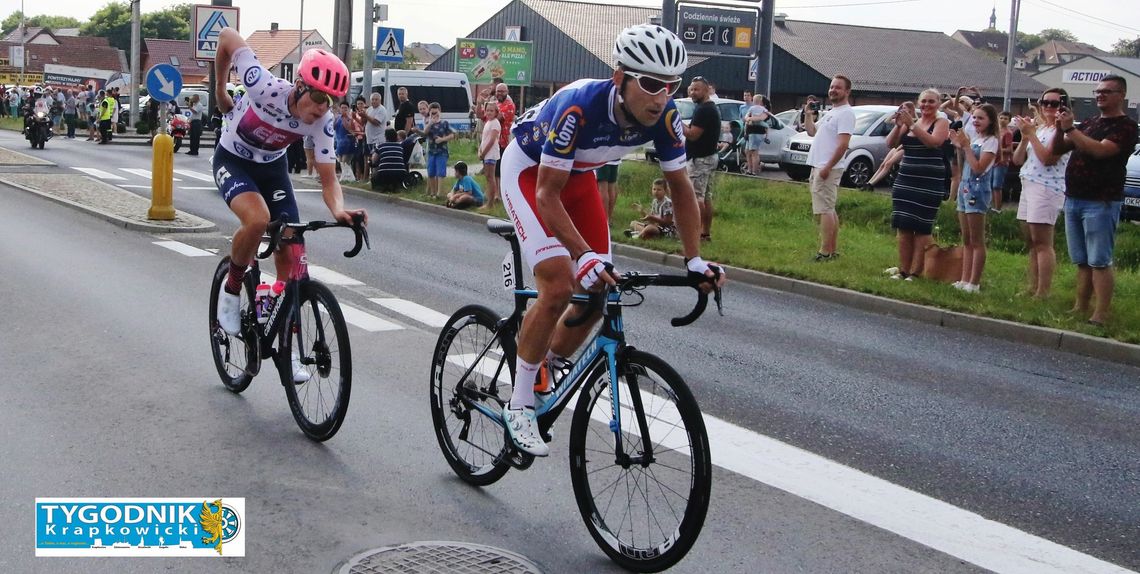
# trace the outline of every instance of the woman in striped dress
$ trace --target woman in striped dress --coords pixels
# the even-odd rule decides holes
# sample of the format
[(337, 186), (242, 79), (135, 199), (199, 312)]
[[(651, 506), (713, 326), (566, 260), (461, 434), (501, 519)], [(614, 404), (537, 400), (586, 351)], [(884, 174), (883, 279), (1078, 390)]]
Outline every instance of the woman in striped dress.
[(902, 145), (904, 154), (892, 191), (892, 226), (897, 232), (899, 260), (898, 272), (891, 278), (907, 280), (921, 271), (925, 248), (930, 243), (933, 224), (945, 193), (950, 175), (943, 151), (943, 145), (949, 135), (949, 121), (938, 116), (940, 93), (932, 88), (920, 93), (918, 100), (918, 117), (914, 118), (914, 106), (907, 103), (900, 107), (894, 118), (894, 127), (886, 140), (888, 146)]

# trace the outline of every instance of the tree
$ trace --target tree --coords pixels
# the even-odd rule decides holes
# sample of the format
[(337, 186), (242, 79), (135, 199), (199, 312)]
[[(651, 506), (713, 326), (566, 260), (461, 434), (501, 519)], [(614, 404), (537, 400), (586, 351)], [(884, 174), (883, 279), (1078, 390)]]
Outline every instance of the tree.
[(1040, 35), (1021, 32), (1017, 32), (1017, 48), (1024, 53), (1044, 43), (1044, 41)]
[(1051, 29), (1053, 28), (1043, 30), (1038, 34), (1043, 42), (1051, 41), (1079, 42), (1078, 41), (1077, 37), (1070, 31), (1063, 29)]
[[(46, 27), (53, 30), (64, 28), (77, 28), (81, 26), (81, 22), (75, 18), (68, 16), (38, 15), (28, 17), (25, 23), (27, 27)], [(23, 13), (17, 10), (0, 22), (0, 32), (7, 34), (19, 27)]]
[(191, 4), (179, 4), (160, 11), (142, 14), (141, 30), (143, 38), (177, 39), (182, 40), (188, 39), (190, 34), (189, 28), (192, 8)]
[(1115, 43), (1112, 48), (1112, 53), (1119, 56), (1135, 58), (1140, 58), (1140, 36), (1132, 40), (1122, 39)]
[(84, 36), (97, 36), (106, 37), (111, 46), (130, 52), (131, 35), (131, 11), (129, 5), (124, 2), (112, 1), (100, 8), (80, 30), (80, 34)]

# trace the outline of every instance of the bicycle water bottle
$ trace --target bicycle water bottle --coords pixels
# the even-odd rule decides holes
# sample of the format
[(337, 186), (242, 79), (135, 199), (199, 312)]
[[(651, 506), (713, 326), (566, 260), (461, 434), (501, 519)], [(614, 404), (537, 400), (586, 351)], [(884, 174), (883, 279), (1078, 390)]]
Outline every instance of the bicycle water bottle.
[(265, 324), (268, 318), (268, 303), (271, 288), (269, 284), (263, 282), (258, 285), (256, 289), (255, 300), (255, 307), (257, 315), (258, 324)]
[(276, 281), (269, 290), (264, 311), (264, 315), (267, 320), (272, 314), (280, 300), (279, 299), (285, 288), (285, 283), (282, 281)]

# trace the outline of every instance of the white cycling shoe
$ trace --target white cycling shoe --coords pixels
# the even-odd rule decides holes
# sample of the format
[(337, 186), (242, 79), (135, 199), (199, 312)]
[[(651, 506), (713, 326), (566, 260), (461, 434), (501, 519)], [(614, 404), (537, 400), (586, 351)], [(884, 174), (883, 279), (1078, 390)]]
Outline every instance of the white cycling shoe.
[(222, 329), (228, 334), (232, 336), (239, 334), (241, 325), (240, 311), (241, 299), (241, 295), (230, 294), (223, 289), (220, 294), (218, 302), (217, 315), (217, 319)]
[(291, 357), (292, 377), (294, 384), (302, 384), (310, 380), (311, 375), (304, 367), (301, 362), (299, 354), (297, 354), (295, 350)]
[(503, 419), (506, 425), (510, 438), (518, 450), (539, 457), (549, 456), (549, 448), (540, 435), (534, 408), (511, 409), (509, 403), (503, 408)]

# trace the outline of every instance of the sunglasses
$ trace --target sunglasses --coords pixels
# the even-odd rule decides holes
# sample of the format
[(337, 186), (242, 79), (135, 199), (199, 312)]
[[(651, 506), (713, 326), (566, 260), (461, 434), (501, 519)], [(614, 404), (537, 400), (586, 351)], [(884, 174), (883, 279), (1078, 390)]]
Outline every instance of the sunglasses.
[(673, 95), (677, 91), (681, 84), (681, 79), (677, 78), (672, 80), (662, 80), (653, 76), (636, 72), (628, 71), (624, 71), (625, 75), (635, 79), (640, 89), (649, 95), (654, 96), (664, 92), (668, 95)]
[(1094, 90), (1093, 94), (1100, 95), (1107, 95), (1115, 93), (1119, 93), (1123, 91), (1120, 90), (1108, 89), (1097, 89), (1099, 90)]
[(1062, 102), (1059, 100), (1039, 100), (1039, 104), (1043, 107), (1048, 108), (1059, 108), (1062, 106)]
[(312, 101), (318, 104), (333, 106), (333, 100), (332, 96), (324, 92), (315, 89), (304, 84), (302, 94), (307, 94)]

